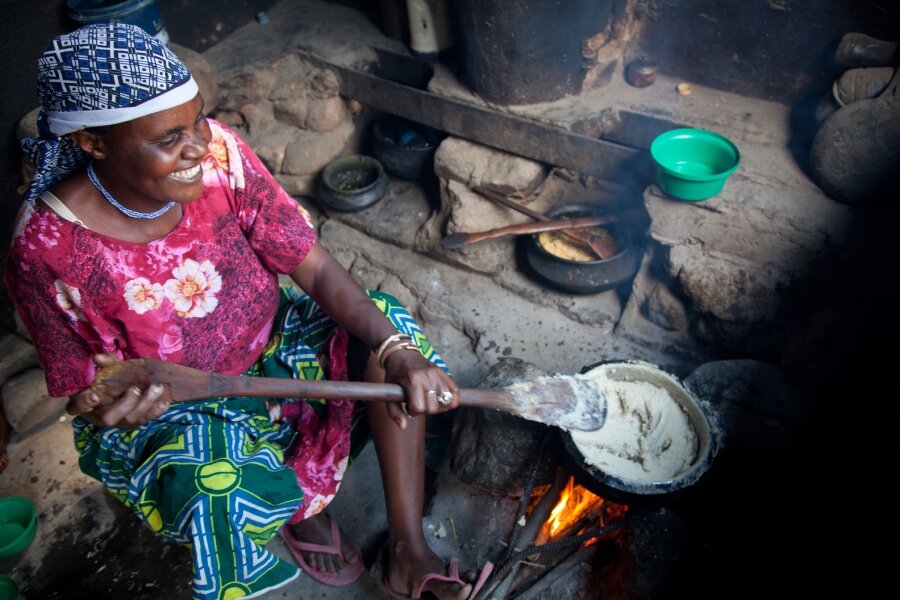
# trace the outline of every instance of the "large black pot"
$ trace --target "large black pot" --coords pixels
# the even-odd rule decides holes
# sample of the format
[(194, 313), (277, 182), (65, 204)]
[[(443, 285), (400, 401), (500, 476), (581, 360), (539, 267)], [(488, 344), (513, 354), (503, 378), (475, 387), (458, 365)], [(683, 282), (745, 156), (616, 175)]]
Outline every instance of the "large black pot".
[(695, 459), (688, 469), (672, 479), (650, 483), (638, 483), (625, 480), (606, 472), (587, 462), (569, 432), (561, 430), (561, 434), (567, 465), (573, 472), (579, 482), (594, 493), (606, 499), (631, 506), (643, 506), (666, 502), (698, 481), (711, 465), (717, 450), (717, 442), (714, 429), (709, 418), (696, 397), (683, 387), (678, 379), (655, 366), (638, 361), (619, 362), (612, 361), (597, 363), (581, 369), (583, 374), (597, 367), (603, 367), (606, 371), (606, 376), (617, 381), (645, 381), (664, 388), (683, 408), (694, 428), (698, 443)]
[[(641, 233), (634, 222), (620, 222), (604, 226), (612, 235), (616, 242), (617, 252), (609, 258), (586, 262), (569, 260), (552, 254), (543, 248), (539, 241), (539, 235), (522, 236), (523, 252), (528, 274), (539, 282), (561, 291), (576, 294), (590, 294), (604, 292), (618, 287), (630, 281), (638, 270), (642, 257)], [(604, 208), (590, 204), (568, 204), (554, 207), (545, 214), (551, 218), (573, 218), (609, 214)]]

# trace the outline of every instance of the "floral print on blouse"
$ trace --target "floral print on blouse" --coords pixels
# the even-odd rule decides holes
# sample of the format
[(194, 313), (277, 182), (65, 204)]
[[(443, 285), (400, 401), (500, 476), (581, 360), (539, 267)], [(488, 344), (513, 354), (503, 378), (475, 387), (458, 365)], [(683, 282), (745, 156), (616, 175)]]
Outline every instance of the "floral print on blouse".
[(125, 359), (140, 357), (156, 358), (204, 370), (228, 374), (241, 374), (256, 361), (268, 341), (279, 300), (277, 273), (292, 273), (316, 242), (316, 234), (308, 213), (280, 187), (253, 151), (227, 126), (209, 119), (213, 136), (209, 153), (202, 161), (204, 189), (198, 200), (184, 205), (181, 223), (167, 235), (149, 243), (133, 243), (108, 237), (66, 220), (36, 203), (27, 203), (21, 208), (6, 266), (6, 283), (11, 297), (28, 330), (45, 371), (49, 394), (58, 397), (76, 393), (90, 385), (96, 372), (90, 355), (110, 351)]

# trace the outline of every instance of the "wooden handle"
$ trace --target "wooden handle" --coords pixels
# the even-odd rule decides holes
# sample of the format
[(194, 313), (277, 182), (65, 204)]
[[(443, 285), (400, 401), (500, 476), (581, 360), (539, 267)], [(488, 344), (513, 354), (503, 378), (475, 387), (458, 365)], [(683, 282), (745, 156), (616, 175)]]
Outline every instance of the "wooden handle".
[(609, 216), (594, 216), (569, 219), (558, 219), (513, 225), (486, 231), (466, 234), (467, 243), (472, 243), (488, 239), (511, 235), (517, 235), (537, 233), (547, 231), (554, 231), (574, 228), (595, 226), (618, 221), (618, 216), (611, 215)]
[[(103, 406), (117, 400), (131, 385), (144, 389), (151, 384), (161, 384), (164, 389), (163, 397), (172, 402), (177, 402), (220, 397), (240, 397), (311, 398), (401, 402), (405, 400), (404, 389), (397, 384), (221, 375), (153, 359), (134, 359), (116, 362), (99, 370), (91, 387)], [(508, 412), (522, 417), (551, 425), (593, 431), (602, 425), (606, 415), (605, 398), (596, 381), (589, 379), (591, 387), (585, 393), (583, 381), (578, 385), (563, 377), (549, 378), (528, 384), (527, 389), (499, 388), (467, 388), (459, 391), (459, 403), (463, 406), (487, 408)]]
[[(613, 255), (616, 249), (609, 242), (590, 233), (577, 230), (562, 230), (561, 233), (567, 237), (588, 246), (599, 259), (606, 259)], [(517, 211), (538, 221), (551, 221), (550, 217), (519, 204), (506, 196), (482, 187), (476, 187), (474, 191), (489, 199), (506, 207)]]
[(479, 187), (475, 187), (474, 191), (488, 199), (532, 218), (538, 221), (544, 221), (551, 219), (543, 214), (528, 208), (512, 200), (506, 196), (485, 188)]
[[(403, 388), (396, 384), (347, 381), (312, 380), (238, 376), (227, 376), (216, 374), (210, 374), (210, 383), (208, 387), (194, 391), (191, 400), (213, 397), (292, 397), (334, 399), (348, 399), (364, 401), (404, 402), (406, 398)], [(511, 395), (503, 389), (464, 388), (459, 390), (459, 402), (461, 406), (475, 406), (509, 411), (511, 407)]]
[[(162, 384), (165, 388), (164, 396), (172, 403), (218, 397), (292, 397), (400, 402), (406, 400), (403, 388), (397, 384), (347, 381), (310, 380), (270, 377), (233, 376), (207, 372), (171, 363), (149, 359), (135, 359), (115, 363), (100, 370), (96, 377), (93, 389), (105, 404), (120, 396), (129, 386), (136, 385), (143, 388), (153, 383)], [(511, 395), (503, 389), (483, 389), (473, 388), (460, 390), (459, 399), (461, 405), (510, 410)]]

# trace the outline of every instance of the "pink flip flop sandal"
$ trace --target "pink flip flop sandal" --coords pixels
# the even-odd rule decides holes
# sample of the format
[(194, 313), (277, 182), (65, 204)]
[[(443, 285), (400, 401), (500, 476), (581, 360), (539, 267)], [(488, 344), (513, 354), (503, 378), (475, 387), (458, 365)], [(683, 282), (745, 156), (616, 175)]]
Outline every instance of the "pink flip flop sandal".
[(358, 546), (351, 541), (350, 543), (357, 558), (356, 563), (347, 565), (339, 571), (334, 573), (321, 571), (314, 568), (304, 559), (303, 552), (312, 552), (338, 555), (344, 557), (341, 551), (341, 538), (339, 528), (335, 520), (327, 514), (331, 528), (331, 545), (322, 545), (313, 543), (303, 542), (296, 538), (290, 525), (286, 525), (281, 529), (280, 534), (297, 563), (299, 567), (315, 580), (326, 585), (337, 587), (348, 585), (358, 579), (365, 569), (363, 554)]
[[(385, 587), (392, 596), (394, 598), (398, 600), (421, 600), (426, 584), (432, 581), (444, 582), (457, 584), (463, 586), (470, 583), (463, 580), (459, 577), (459, 560), (455, 557), (451, 559), (448, 569), (448, 575), (436, 573), (429, 573), (420, 578), (409, 595), (403, 594), (393, 589), (389, 582), (386, 573), (383, 582)], [(490, 562), (486, 562), (478, 578), (473, 584), (472, 592), (467, 596), (467, 600), (473, 600), (481, 589), (493, 570), (493, 564)]]

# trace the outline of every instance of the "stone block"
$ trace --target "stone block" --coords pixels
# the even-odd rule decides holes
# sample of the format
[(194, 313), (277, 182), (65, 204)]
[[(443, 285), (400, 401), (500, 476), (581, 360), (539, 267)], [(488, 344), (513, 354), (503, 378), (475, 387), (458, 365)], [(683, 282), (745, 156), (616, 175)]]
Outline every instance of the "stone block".
[(336, 74), (330, 70), (317, 70), (310, 79), (309, 89), (311, 97), (318, 99), (336, 98), (340, 96), (340, 82)]
[(356, 132), (352, 122), (344, 121), (335, 129), (323, 133), (300, 130), (286, 149), (281, 172), (288, 175), (307, 175), (316, 174), (330, 162), (347, 151), (354, 144)]
[(737, 323), (753, 324), (774, 320), (780, 301), (779, 291), (787, 286), (789, 278), (782, 273), (736, 257), (710, 253), (697, 246), (677, 246), (670, 249), (666, 269), (671, 276), (678, 281), (685, 294), (690, 298), (692, 306), (702, 313), (707, 313), (722, 321)]
[(281, 172), (288, 146), (299, 137), (303, 131), (283, 124), (277, 125), (273, 118), (271, 128), (258, 133), (250, 133), (244, 138), (272, 173), (277, 174)]
[(305, 129), (307, 120), (309, 100), (308, 95), (308, 86), (303, 82), (297, 80), (278, 90), (272, 101), (275, 113), (279, 121), (292, 125), (299, 128)]
[[(548, 427), (511, 414), (493, 410), (471, 409), (461, 409), (454, 422), (451, 440), (450, 470), (462, 482), (487, 492), (518, 497), (524, 493), (524, 485), (538, 455), (543, 439), (548, 433)], [(488, 370), (478, 386), (486, 388), (502, 387), (518, 381), (532, 380), (549, 374), (534, 365), (513, 357), (500, 360)], [(553, 482), (554, 467), (560, 463), (559, 445), (550, 444), (551, 455), (543, 463), (535, 484), (542, 485)]]
[(15, 335), (6, 334), (0, 337), (0, 385), (4, 384), (7, 380), (29, 369), (40, 366), (35, 349), (31, 343)]
[[(488, 230), (521, 223), (532, 222), (531, 218), (520, 213), (497, 204), (470, 190), (466, 185), (451, 179), (441, 188), (442, 196), (442, 204), (450, 207), (450, 219), (448, 223), (448, 232), (475, 232)], [(528, 202), (522, 201), (523, 206), (528, 206)]]
[(324, 132), (332, 130), (349, 117), (349, 112), (343, 99), (337, 96), (334, 96), (320, 99), (312, 98), (308, 106), (305, 124), (305, 128), (313, 131)]
[(247, 127), (248, 135), (252, 137), (256, 145), (267, 142), (268, 134), (276, 127), (277, 123), (274, 111), (274, 105), (269, 101), (265, 100), (254, 104), (249, 104), (241, 107), (240, 112)]
[(716, 462), (730, 463), (736, 470), (729, 475), (734, 476), (740, 473), (768, 476), (773, 466), (780, 463), (784, 452), (798, 442), (798, 436), (813, 405), (809, 394), (789, 381), (784, 371), (776, 365), (760, 361), (744, 359), (717, 361), (702, 364), (684, 379), (684, 384), (700, 401), (712, 421), (720, 449)]
[(204, 114), (209, 115), (216, 109), (220, 96), (220, 92), (215, 73), (209, 62), (199, 53), (189, 48), (170, 42), (169, 47), (187, 67), (197, 84), (204, 101)]
[(275, 61), (264, 66), (257, 64), (248, 64), (239, 72), (219, 82), (220, 95), (218, 107), (222, 110), (238, 110), (245, 105), (256, 104), (267, 99), (280, 74), (281, 66), (281, 61)]
[[(446, 227), (447, 233), (472, 233), (530, 221), (529, 217), (502, 207), (471, 191), (466, 185), (454, 180), (444, 180), (441, 185), (441, 203), (450, 211)], [(450, 261), (484, 273), (496, 273), (505, 265), (514, 263), (514, 236), (482, 241), (456, 249), (443, 250)]]
[(3, 403), (3, 409), (10, 426), (18, 433), (28, 432), (36, 426), (50, 419), (55, 419), (62, 415), (68, 402), (68, 398), (55, 398), (48, 395), (43, 369), (30, 369), (10, 379), (2, 386), (0, 393)]
[(653, 286), (641, 308), (644, 315), (648, 320), (668, 331), (683, 331), (687, 328), (688, 320), (684, 303), (665, 284), (661, 283)]
[(546, 169), (541, 163), (459, 138), (449, 137), (444, 139), (436, 151), (434, 161), (435, 174), (444, 179), (451, 179), (465, 184), (471, 188), (482, 186), (504, 194), (519, 192), (529, 193), (538, 187), (546, 176)]
[(686, 309), (680, 299), (669, 287), (674, 281), (664, 271), (660, 272), (659, 260), (660, 248), (650, 244), (641, 265), (632, 283), (632, 287), (621, 317), (616, 326), (616, 335), (638, 342), (645, 346), (658, 349), (662, 354), (681, 357), (692, 362), (701, 362), (702, 353), (689, 329), (689, 318)]
[(286, 175), (279, 173), (274, 176), (278, 182), (290, 195), (295, 196), (313, 197), (317, 195), (317, 190), (318, 174), (294, 176), (296, 175)]
[(349, 113), (346, 102), (340, 95), (340, 85), (336, 75), (331, 71), (320, 69), (294, 55), (288, 55), (281, 62), (282, 68), (270, 95), (275, 107), (275, 114), (278, 119), (299, 128), (322, 132), (329, 131), (335, 128), (348, 118)]
[(844, 238), (851, 216), (847, 208), (824, 197), (818, 190), (790, 189), (775, 182), (765, 185), (757, 181), (744, 179), (736, 174), (729, 179), (720, 195), (702, 202), (685, 202), (673, 200), (663, 195), (656, 186), (649, 186), (644, 193), (644, 204), (651, 218), (650, 235), (666, 247), (701, 245), (723, 255), (731, 255), (750, 263), (768, 266), (789, 273), (802, 271), (820, 262), (822, 252), (828, 246)]
[(306, 96), (311, 82), (315, 74), (321, 70), (302, 60), (296, 53), (288, 53), (279, 58), (276, 62), (277, 66), (277, 77), (270, 92), (270, 98), (276, 100), (289, 98), (299, 93)]

